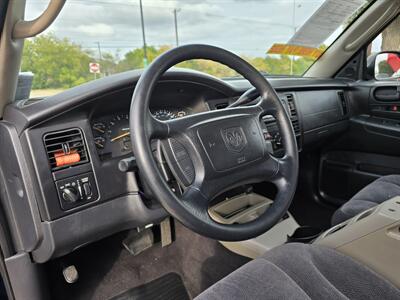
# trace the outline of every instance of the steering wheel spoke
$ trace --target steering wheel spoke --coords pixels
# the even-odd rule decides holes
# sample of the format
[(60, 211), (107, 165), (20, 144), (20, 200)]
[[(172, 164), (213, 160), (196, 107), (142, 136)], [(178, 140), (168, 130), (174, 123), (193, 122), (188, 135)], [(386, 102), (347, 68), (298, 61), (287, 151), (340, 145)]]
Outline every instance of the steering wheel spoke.
[(269, 115), (271, 115), (275, 117), (277, 112), (279, 109), (280, 102), (279, 98), (275, 92), (276, 91), (271, 91), (260, 95), (261, 101), (258, 102), (257, 106), (262, 110), (264, 114)]
[(203, 190), (201, 186), (197, 185), (193, 185), (186, 189), (181, 198), (182, 203), (188, 208), (189, 208), (193, 211), (197, 211), (196, 215), (197, 214), (201, 214), (207, 211), (209, 203), (209, 200), (207, 195), (205, 195)]
[(163, 139), (168, 137), (169, 135), (169, 127), (167, 123), (163, 121), (161, 121), (157, 119), (149, 112), (148, 113), (146, 129), (146, 130), (149, 137), (149, 140), (154, 139)]
[(279, 158), (272, 155), (271, 154), (264, 164), (265, 168), (266, 179), (267, 181), (275, 184), (278, 188), (283, 187), (282, 184), (282, 179), (286, 179), (290, 174), (292, 161), (291, 161), (290, 157), (286, 156)]

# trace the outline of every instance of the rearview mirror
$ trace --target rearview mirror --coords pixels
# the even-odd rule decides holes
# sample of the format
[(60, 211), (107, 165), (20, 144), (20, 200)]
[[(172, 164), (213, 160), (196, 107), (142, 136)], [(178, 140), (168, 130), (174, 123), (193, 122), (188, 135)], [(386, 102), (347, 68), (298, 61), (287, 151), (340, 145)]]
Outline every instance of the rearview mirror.
[(381, 52), (372, 55), (368, 58), (367, 65), (368, 70), (371, 75), (373, 74), (376, 80), (400, 80), (400, 52)]

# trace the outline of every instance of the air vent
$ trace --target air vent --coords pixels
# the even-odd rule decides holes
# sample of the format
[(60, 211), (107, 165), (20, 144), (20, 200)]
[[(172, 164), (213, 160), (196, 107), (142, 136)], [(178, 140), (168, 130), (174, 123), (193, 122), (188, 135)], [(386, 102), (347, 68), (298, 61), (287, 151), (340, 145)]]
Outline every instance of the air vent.
[(89, 162), (87, 151), (81, 130), (77, 128), (48, 133), (44, 137), (44, 143), (50, 165), (52, 171), (58, 170), (85, 163)]
[(290, 116), (293, 128), (296, 135), (300, 135), (300, 126), (297, 111), (294, 101), (294, 98), (292, 94), (287, 94), (286, 96), (290, 114)]
[(348, 111), (348, 110), (347, 100), (346, 99), (343, 91), (340, 91), (339, 90), (338, 95), (342, 109), (342, 112), (344, 116), (347, 115)]

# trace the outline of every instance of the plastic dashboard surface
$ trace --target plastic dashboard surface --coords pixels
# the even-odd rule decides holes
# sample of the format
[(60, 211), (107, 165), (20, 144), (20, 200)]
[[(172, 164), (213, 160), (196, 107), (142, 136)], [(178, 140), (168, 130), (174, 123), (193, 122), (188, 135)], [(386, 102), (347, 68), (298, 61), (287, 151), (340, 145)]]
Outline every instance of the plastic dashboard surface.
[[(105, 159), (99, 153), (95, 141), (98, 136), (92, 126), (99, 122), (108, 122), (106, 128), (100, 127), (102, 131), (109, 130), (110, 121), (118, 117), (120, 124), (110, 131), (110, 141), (126, 132), (126, 115), (129, 111), (131, 97), (135, 83), (141, 75), (140, 71), (121, 74), (101, 79), (29, 105), (21, 103), (11, 105), (6, 109), (4, 121), (14, 124), (26, 164), (22, 173), (28, 175), (33, 184), (25, 189), (33, 195), (39, 211), (39, 215), (33, 215), (28, 211), (23, 214), (17, 213), (16, 218), (28, 218), (26, 214), (30, 215), (35, 224), (41, 224), (33, 256), (36, 261), (45, 261), (52, 257), (64, 254), (79, 246), (124, 229), (147, 224), (162, 219), (167, 214), (156, 202), (142, 197), (143, 184), (135, 173), (123, 173), (118, 170), (118, 163), (121, 158), (132, 155), (129, 150), (124, 150), (125, 145), (122, 137), (115, 140), (118, 144)], [(175, 114), (189, 109), (191, 114), (210, 109), (223, 108), (250, 87), (246, 80), (225, 81), (197, 72), (177, 70), (166, 73), (153, 97), (151, 110), (176, 110)], [(307, 135), (311, 132), (327, 126), (333, 127), (347, 120), (348, 115), (343, 113), (337, 93), (347, 89), (347, 83), (340, 81), (301, 79), (274, 79), (270, 82), (281, 93), (294, 95), (296, 112), (300, 125), (300, 140), (307, 140)], [(88, 162), (83, 164), (55, 171), (51, 170), (43, 140), (44, 134), (77, 127), (81, 129), (88, 156)], [(93, 181), (97, 190), (96, 199), (70, 209), (64, 209), (60, 202), (57, 183), (89, 173), (93, 175)], [(303, 127), (308, 117), (303, 113), (312, 102), (313, 97), (321, 102), (330, 102), (322, 107), (336, 107), (336, 117), (323, 117), (324, 121), (306, 132)], [(21, 240), (27, 239), (33, 245), (32, 237), (22, 236)], [(318, 115), (318, 109), (314, 109), (311, 115)], [(307, 143), (303, 143), (303, 149), (307, 149)], [(170, 111), (161, 115), (170, 116)]]

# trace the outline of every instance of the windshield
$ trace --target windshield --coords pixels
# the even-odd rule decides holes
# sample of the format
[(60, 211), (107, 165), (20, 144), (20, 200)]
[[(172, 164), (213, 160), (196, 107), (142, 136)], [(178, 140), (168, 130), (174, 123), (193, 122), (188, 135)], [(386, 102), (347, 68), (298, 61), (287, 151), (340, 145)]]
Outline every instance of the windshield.
[[(222, 0), (129, 0), (125, 1), (97, 0), (69, 0), (54, 23), (44, 32), (36, 37), (25, 41), (21, 71), (24, 78), (32, 81), (31, 97), (47, 96), (98, 78), (126, 71), (145, 67), (160, 54), (178, 45), (197, 43), (209, 44), (219, 46), (238, 54), (267, 76), (300, 76), (312, 65), (346, 28), (364, 9), (370, 1), (364, 0)], [(178, 66), (205, 72), (218, 77), (233, 78), (237, 76), (234, 71), (219, 64), (208, 61), (195, 60), (183, 63)], [(27, 0), (26, 19), (36, 18), (47, 6), (48, 1)]]

